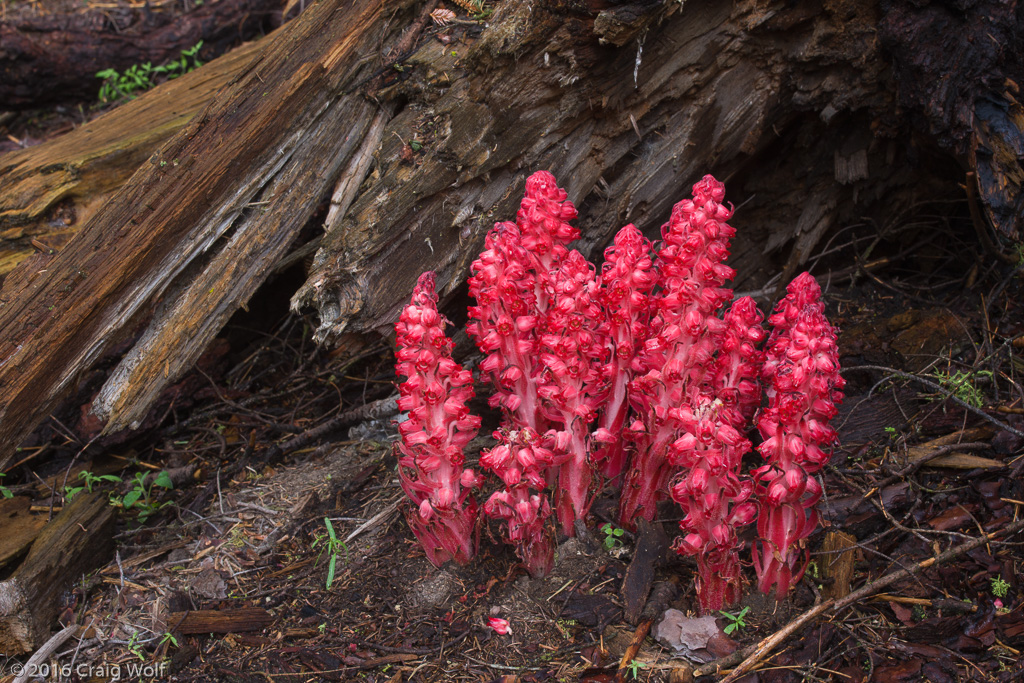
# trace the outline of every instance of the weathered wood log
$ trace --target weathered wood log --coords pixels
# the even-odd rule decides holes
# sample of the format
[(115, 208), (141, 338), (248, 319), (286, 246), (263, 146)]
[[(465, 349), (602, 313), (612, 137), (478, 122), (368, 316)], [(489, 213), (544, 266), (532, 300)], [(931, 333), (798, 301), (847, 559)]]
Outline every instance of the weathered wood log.
[(51, 626), (60, 610), (60, 595), (84, 574), (107, 562), (113, 549), (114, 510), (104, 494), (82, 492), (43, 529), (26, 558), (10, 578), (0, 583), (0, 652), (11, 655), (32, 651), (49, 638)]
[(961, 162), (975, 174), (967, 182), (977, 187), (987, 219), (1006, 237), (1020, 239), (1024, 218), (1024, 108), (1020, 103), (1024, 74), (1024, 55), (1020, 41), (1021, 28), (1024, 23), (1024, 6), (1016, 3), (985, 1), (966, 6), (939, 2), (894, 3), (885, 11), (879, 26), (879, 37), (892, 63), (901, 106), (910, 111), (921, 129), (928, 130), (938, 144), (954, 153)]
[[(457, 51), (430, 42), (408, 61), (411, 77), (387, 94), (412, 101), (388, 126), (373, 177), (347, 215), (327, 224), (328, 233), (309, 279), (293, 300), (295, 308), (314, 306), (322, 317), (318, 338), (327, 341), (343, 331), (387, 331), (421, 271), (433, 268), (448, 295), (458, 288), (493, 221), (512, 219), (526, 174), (541, 167), (555, 172), (580, 210), (581, 250), (590, 254), (624, 224), (632, 221), (655, 237), (672, 204), (688, 195), (689, 185), (708, 171), (729, 182), (730, 199), (744, 205), (733, 221), (739, 230), (732, 259), (739, 287), (758, 287), (780, 271), (783, 284), (807, 264), (816, 246), (836, 228), (868, 219), (885, 226), (894, 220), (892, 207), (964, 195), (963, 176), (914, 173), (913, 119), (900, 118), (887, 57), (881, 50), (877, 31), (899, 11), (874, 3), (770, 4), (743, 2), (728, 4), (701, 1), (684, 3), (639, 2), (598, 11), (559, 14), (553, 3), (502, 3), (481, 39)], [(1011, 78), (1003, 97), (1009, 112), (988, 128), (991, 147), (1007, 152), (994, 159), (1013, 201), (1021, 160), (1013, 151), (1024, 120), (1011, 94), (1024, 58), (1009, 37), (999, 59), (987, 59), (989, 82)], [(962, 58), (942, 72), (943, 60), (932, 60), (929, 82), (943, 94), (963, 69), (974, 69), (971, 42), (994, 23), (1005, 36), (1015, 10), (981, 4), (963, 12), (944, 39), (956, 45)], [(965, 87), (978, 97), (957, 99), (968, 115), (992, 100), (972, 84)], [(420, 139), (425, 152), (409, 166), (402, 141)], [(908, 52), (920, 43), (911, 32), (890, 39)], [(952, 151), (966, 167), (980, 157), (964, 146)]]
[[(326, 225), (328, 231), (307, 282), (292, 300), (295, 307), (314, 306), (320, 314), (319, 340), (334, 340), (343, 332), (387, 331), (421, 271), (435, 269), (449, 299), (459, 289), (490, 225), (514, 216), (525, 176), (540, 167), (555, 171), (580, 209), (581, 250), (592, 256), (625, 222), (635, 222), (652, 236), (690, 184), (709, 171), (729, 182), (730, 200), (743, 204), (733, 221), (740, 231), (733, 249), (739, 288), (784, 282), (808, 261), (825, 236), (849, 221), (890, 221), (892, 206), (962, 194), (960, 175), (912, 175), (907, 126), (896, 109), (889, 67), (879, 49), (878, 27), (886, 12), (876, 3), (793, 3), (642, 2), (612, 6), (530, 1), (501, 3), (486, 26), (433, 27), (415, 51), (398, 50), (399, 63), (380, 59), (378, 45), (393, 45), (413, 14), (406, 4), (390, 5), (387, 23), (360, 3), (339, 8), (334, 0), (317, 4), (278, 33), (219, 101), (164, 147), (53, 261), (16, 270), (17, 295), (0, 301), (0, 446), (10, 449), (51, 409), (79, 375), (134, 324), (151, 317), (147, 330), (110, 379), (93, 408), (111, 430), (137, 423), (161, 388), (185, 370), (236, 307), (244, 303), (338, 176), (342, 177)], [(379, 108), (359, 96), (371, 89)]]
[(0, 528), (2, 532), (0, 536), (0, 569), (27, 550), (46, 524), (46, 515), (34, 515), (30, 513), (31, 499), (24, 496), (18, 496), (10, 499), (0, 498)]
[[(602, 10), (565, 12), (548, 3), (503, 3), (477, 41), (464, 35), (458, 50), (433, 40), (404, 62), (409, 77), (380, 95), (413, 101), (388, 124), (372, 178), (347, 214), (328, 221), (326, 236), (307, 283), (293, 298), (293, 307), (314, 306), (322, 316), (317, 338), (327, 341), (344, 331), (387, 331), (421, 271), (436, 270), (443, 294), (458, 289), (493, 222), (514, 218), (526, 176), (540, 167), (553, 171), (580, 210), (581, 251), (591, 256), (623, 225), (632, 221), (653, 236), (675, 203), (689, 195), (689, 186), (708, 171), (729, 181), (731, 201), (751, 200), (733, 222), (739, 227), (732, 263), (740, 273), (738, 285), (759, 285), (781, 269), (791, 273), (806, 261), (824, 235), (865, 203), (854, 199), (868, 185), (861, 169), (873, 169), (872, 183), (886, 186), (893, 181), (884, 158), (887, 150), (872, 143), (871, 121), (892, 107), (875, 35), (880, 9), (871, 3), (819, 11), (746, 2), (727, 4), (694, 0), (685, 4), (644, 2)], [(419, 140), (423, 150), (411, 163), (404, 148), (408, 140)]]
[(206, 633), (230, 633), (261, 630), (273, 623), (274, 617), (262, 608), (249, 607), (217, 610), (195, 610), (171, 613), (167, 622), (169, 630), (186, 635)]
[[(166, 379), (185, 370), (237, 307), (245, 303), (285, 251), (340, 174), (362, 169), (382, 130), (377, 106), (351, 90), (376, 72), (375, 50), (392, 42), (404, 24), (380, 21), (381, 5), (370, 0), (348, 3), (333, 0), (319, 3), (283, 28), (227, 91), (145, 163), (122, 191), (100, 208), (78, 236), (42, 269), (20, 268), (18, 296), (0, 302), (0, 359), (0, 441), (8, 454), (54, 404), (80, 371), (100, 356), (135, 318), (153, 317), (138, 346), (120, 366), (98, 403), (97, 412), (118, 428), (145, 414), (145, 408), (124, 395), (150, 385), (153, 399)], [(400, 13), (409, 3), (389, 6), (389, 12)], [(175, 287), (175, 277), (184, 273), (183, 286)]]
[(182, 51), (203, 40), (203, 54), (211, 58), (224, 52), (232, 45), (255, 37), (270, 27), (283, 6), (281, 0), (215, 0), (194, 8), (168, 22), (159, 10), (150, 11), (148, 2), (140, 12), (113, 14), (107, 9), (90, 10), (83, 13), (32, 16), (0, 24), (0, 109), (24, 109), (83, 100), (95, 100), (101, 84), (96, 73), (111, 67), (122, 72), (131, 66), (146, 63), (161, 65), (177, 59)]
[[(65, 246), (83, 224), (87, 223), (99, 208), (142, 164), (150, 155), (179, 130), (247, 65), (259, 51), (260, 42), (252, 42), (242, 46), (196, 70), (122, 105), (63, 136), (26, 149), (0, 155), (0, 276), (4, 276), (23, 260), (40, 253), (39, 264), (49, 261), (51, 255)], [(14, 297), (14, 283), (5, 284), (5, 299)]]

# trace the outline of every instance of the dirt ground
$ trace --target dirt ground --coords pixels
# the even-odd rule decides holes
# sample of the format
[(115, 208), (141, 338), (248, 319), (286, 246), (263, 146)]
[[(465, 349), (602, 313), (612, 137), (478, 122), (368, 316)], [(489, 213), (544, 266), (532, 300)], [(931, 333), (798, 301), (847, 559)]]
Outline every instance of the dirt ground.
[[(616, 493), (607, 489), (594, 505), (587, 538), (561, 539), (554, 573), (541, 580), (527, 575), (493, 521), (482, 524), (480, 554), (469, 566), (432, 567), (407, 527), (392, 447), (393, 356), (387, 341), (352, 337), (345, 349), (319, 349), (310, 341), (315, 322), (287, 313), (287, 300), (303, 273), (285, 273), (252, 297), (259, 309), (238, 315), (188, 376), (169, 390), (139, 433), (92, 440), (95, 427), (79, 416), (104, 371), (84, 381), (79, 396), (38, 431), (2, 484), (41, 514), (59, 508), (64, 487), (81, 485), (80, 472), (121, 477), (94, 485), (120, 502), (116, 556), (65, 594), (61, 624), (81, 627), (47, 660), (49, 680), (256, 681), (358, 680), (373, 683), (408, 681), (685, 681), (693, 667), (764, 639), (835, 591), (848, 591), (1019, 520), (1024, 498), (1024, 407), (1024, 268), (998, 264), (976, 245), (965, 207), (921, 207), (918, 224), (901, 233), (875, 235), (878, 253), (911, 253), (880, 270), (861, 272), (825, 288), (831, 320), (838, 326), (847, 397), (837, 421), (841, 444), (824, 473), (823, 527), (808, 540), (813, 569), (781, 603), (747, 586), (742, 602), (717, 619), (715, 639), (688, 661), (652, 637), (667, 608), (695, 616), (694, 564), (667, 551), (657, 558), (651, 602), (653, 621), (626, 622), (621, 588), (639, 539), (606, 539), (601, 527), (615, 519)], [(1024, 681), (1023, 539), (1018, 535), (985, 544), (800, 627), (746, 681), (933, 681)], [(0, 153), (58, 134), (90, 115), (81, 110), (6, 116)], [(179, 478), (173, 488), (150, 487), (142, 505), (124, 506), (134, 475), (169, 470)], [(826, 577), (833, 553), (822, 548), (827, 533), (850, 534), (849, 577)], [(857, 246), (874, 228), (862, 225), (814, 273), (857, 262)], [(189, 610), (209, 610), (228, 618), (216, 633), (182, 628)], [(0, 683), (11, 683), (28, 657), (0, 656)], [(658, 521), (671, 539), (679, 510), (666, 503)], [(508, 620), (510, 632), (501, 635), (487, 625), (490, 616)], [(489, 441), (481, 436), (469, 453), (470, 465)], [(905, 247), (924, 234), (927, 245), (914, 251)], [(3, 580), (17, 562), (0, 568)]]

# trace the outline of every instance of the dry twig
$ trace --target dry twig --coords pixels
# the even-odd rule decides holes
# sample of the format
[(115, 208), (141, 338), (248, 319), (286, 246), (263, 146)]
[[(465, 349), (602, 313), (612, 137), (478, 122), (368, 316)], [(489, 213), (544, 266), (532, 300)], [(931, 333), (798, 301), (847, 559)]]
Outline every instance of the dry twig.
[(732, 683), (756, 667), (787, 638), (813, 619), (827, 612), (834, 616), (844, 609), (903, 579), (908, 578), (932, 566), (945, 563), (989, 542), (1002, 535), (1012, 535), (1024, 530), (1024, 520), (1018, 520), (1003, 528), (972, 539), (908, 568), (889, 573), (869, 583), (840, 600), (832, 599), (819, 603), (790, 622), (784, 627), (753, 646), (741, 649), (729, 656), (699, 667), (693, 673), (695, 677), (719, 673), (732, 666), (737, 665), (720, 683)]

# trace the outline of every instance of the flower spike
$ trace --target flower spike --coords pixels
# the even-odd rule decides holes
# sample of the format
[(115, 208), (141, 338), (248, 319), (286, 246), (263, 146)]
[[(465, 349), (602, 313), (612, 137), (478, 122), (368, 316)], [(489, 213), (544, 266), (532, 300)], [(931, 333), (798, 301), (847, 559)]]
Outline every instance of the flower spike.
[(468, 491), (478, 483), (477, 475), (464, 467), (463, 447), (477, 434), (481, 420), (470, 413), (465, 403), (474, 396), (471, 374), (450, 358), (453, 344), (443, 331), (448, 320), (438, 312), (434, 272), (421, 274), (413, 293), (411, 303), (405, 307), (395, 328), (397, 337), (396, 374), (408, 378), (400, 384), (399, 408), (408, 414), (408, 419), (399, 425), (399, 476), (401, 484), (412, 504), (405, 516), (432, 564), (439, 566), (451, 558), (461, 565), (471, 560), (476, 552), (478, 536), (476, 525), (477, 504)]

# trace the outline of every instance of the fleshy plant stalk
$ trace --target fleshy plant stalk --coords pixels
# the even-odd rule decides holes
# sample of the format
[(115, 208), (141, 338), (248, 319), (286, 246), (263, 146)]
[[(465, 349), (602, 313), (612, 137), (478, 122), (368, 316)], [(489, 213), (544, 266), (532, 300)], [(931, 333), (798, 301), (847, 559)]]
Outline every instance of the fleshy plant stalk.
[[(576, 216), (575, 208), (549, 172), (541, 171), (528, 177), (516, 223), (497, 223), (487, 236), (484, 251), (471, 267), (470, 292), (478, 304), (471, 306), (469, 332), (486, 357), (479, 367), (496, 385), (490, 404), (504, 409), (506, 434), (511, 435), (501, 447), (510, 448), (524, 435), (532, 446), (540, 446), (552, 456), (541, 461), (543, 479), (556, 489), (558, 516), (565, 533), (574, 534), (573, 522), (584, 517), (589, 504), (592, 475), (589, 450), (589, 424), (594, 420), (603, 387), (602, 360), (606, 350), (601, 323), (603, 315), (597, 304), (594, 270), (582, 255), (565, 247), (580, 234), (567, 222)], [(524, 501), (523, 494), (507, 489), (510, 500)], [(546, 496), (543, 486), (529, 495)], [(535, 508), (542, 513), (549, 504), (545, 501)], [(496, 513), (503, 508), (488, 506)]]
[(409, 304), (403, 311), (395, 329), (397, 335), (396, 374), (408, 378), (399, 384), (399, 408), (408, 414), (408, 419), (399, 425), (399, 475), (401, 484), (413, 505), (405, 514), (410, 526), (433, 565), (438, 566), (451, 559), (462, 565), (472, 559), (477, 549), (477, 505), (469, 490), (478, 484), (480, 478), (470, 469), (464, 468), (463, 448), (477, 434), (481, 418), (471, 415), (465, 403), (474, 396), (471, 374), (451, 358), (452, 342), (445, 334), (447, 319), (438, 312), (434, 273), (428, 272), (420, 276)]
[(650, 294), (657, 280), (657, 274), (654, 270), (650, 243), (634, 225), (630, 224), (618, 231), (612, 246), (605, 250), (605, 260), (600, 277), (599, 299), (608, 327), (607, 341), (610, 353), (608, 363), (604, 369), (607, 385), (606, 398), (600, 412), (594, 437), (599, 443), (593, 454), (593, 461), (613, 484), (619, 487), (626, 463), (627, 455), (624, 433), (629, 412), (628, 385), (633, 376), (632, 362), (650, 333)]
[(772, 328), (762, 375), (769, 403), (756, 421), (763, 440), (758, 449), (768, 463), (754, 471), (761, 508), (758, 518), (759, 545), (754, 550), (754, 564), (761, 590), (767, 594), (775, 585), (777, 598), (784, 597), (806, 568), (807, 552), (801, 550), (801, 541), (809, 536), (817, 525), (816, 504), (822, 493), (821, 486), (813, 475), (829, 460), (837, 433), (828, 423), (836, 414), (845, 382), (840, 375), (836, 331), (825, 318), (819, 285), (809, 273), (802, 273), (788, 287), (788, 294), (777, 306), (769, 321)]
[(756, 347), (764, 338), (761, 315), (752, 299), (745, 297), (735, 302), (724, 317), (725, 329), (717, 341), (718, 351), (707, 382), (693, 404), (680, 408), (679, 415), (685, 434), (670, 447), (670, 461), (680, 472), (670, 494), (686, 514), (680, 525), (683, 536), (676, 541), (675, 548), (680, 554), (694, 556), (697, 562), (697, 590), (701, 611), (705, 614), (716, 612), (739, 599), (742, 590), (737, 529), (755, 519), (756, 506), (748, 500), (753, 490), (753, 481), (740, 474), (742, 457), (752, 446), (744, 434), (760, 394), (757, 379), (761, 364), (761, 353)]
[(584, 519), (589, 508), (593, 475), (589, 429), (604, 398), (602, 368), (606, 365), (607, 348), (603, 314), (597, 302), (597, 285), (593, 266), (577, 251), (573, 250), (565, 257), (553, 280), (553, 297), (540, 340), (540, 361), (544, 368), (539, 378), (543, 412), (555, 427), (555, 447), (563, 461), (559, 468), (556, 493), (556, 513), (562, 530), (573, 536), (575, 521)]
[(635, 453), (623, 486), (620, 507), (620, 526), (632, 529), (638, 516), (653, 520), (658, 500), (666, 496), (668, 483), (674, 471), (672, 449), (689, 448), (694, 420), (688, 413), (700, 405), (714, 360), (718, 342), (727, 324), (717, 315), (733, 294), (722, 285), (735, 274), (725, 263), (734, 229), (726, 223), (733, 212), (722, 204), (725, 186), (709, 175), (693, 186), (693, 199), (680, 201), (673, 209), (669, 223), (662, 227), (663, 242), (656, 258), (660, 289), (652, 297), (652, 332), (634, 362), (635, 379), (629, 385), (629, 399), (636, 416), (627, 428), (629, 437), (635, 441)]
[(498, 475), (505, 488), (494, 493), (483, 506), (486, 515), (506, 521), (506, 540), (515, 547), (517, 553), (532, 576), (540, 578), (547, 575), (553, 567), (555, 542), (553, 530), (548, 522), (552, 512), (545, 490), (547, 484), (544, 473), (557, 464), (556, 456), (545, 444), (549, 440), (541, 440), (530, 428), (510, 429), (503, 428), (494, 434), (499, 444), (480, 455), (480, 465)]

